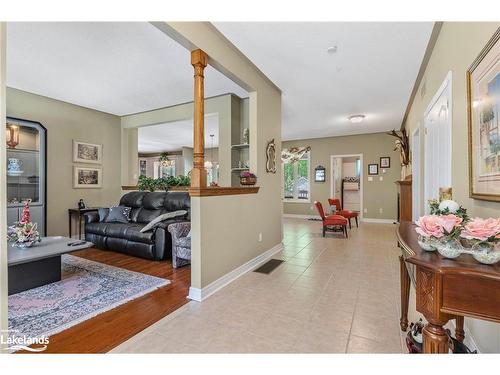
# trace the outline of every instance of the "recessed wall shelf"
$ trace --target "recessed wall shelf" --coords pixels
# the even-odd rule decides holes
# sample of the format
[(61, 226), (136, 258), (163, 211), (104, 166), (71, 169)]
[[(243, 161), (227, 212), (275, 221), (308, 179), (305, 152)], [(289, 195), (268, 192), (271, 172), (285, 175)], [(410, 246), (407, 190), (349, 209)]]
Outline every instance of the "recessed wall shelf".
[(236, 172), (241, 171), (245, 171), (250, 169), (248, 168), (232, 168), (231, 171)]
[(236, 149), (239, 148), (248, 148), (249, 146), (249, 144), (235, 144), (237, 145), (233, 145), (230, 147)]

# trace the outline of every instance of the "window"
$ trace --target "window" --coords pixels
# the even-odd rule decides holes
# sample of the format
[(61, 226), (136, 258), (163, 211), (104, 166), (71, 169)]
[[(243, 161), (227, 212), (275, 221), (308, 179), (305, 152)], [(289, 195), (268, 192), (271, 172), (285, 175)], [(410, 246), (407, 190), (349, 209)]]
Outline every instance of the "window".
[(155, 161), (153, 164), (154, 170), (154, 178), (160, 178), (164, 177), (175, 176), (175, 161), (172, 162), (172, 165), (168, 166), (163, 166), (159, 161)]
[(297, 201), (310, 202), (310, 158), (309, 151), (302, 156), (300, 160), (294, 163), (286, 162), (283, 163), (283, 174), (284, 182), (283, 187), (284, 199), (290, 201)]

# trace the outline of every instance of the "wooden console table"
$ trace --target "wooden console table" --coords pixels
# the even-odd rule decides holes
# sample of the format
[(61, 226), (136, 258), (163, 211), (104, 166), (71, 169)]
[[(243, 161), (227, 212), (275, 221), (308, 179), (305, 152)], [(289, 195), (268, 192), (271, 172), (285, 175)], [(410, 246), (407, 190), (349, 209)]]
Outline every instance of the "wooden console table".
[(416, 289), (416, 309), (426, 317), (427, 323), (423, 331), (423, 353), (448, 353), (447, 336), (443, 327), (450, 319), (457, 319), (456, 339), (464, 339), (463, 322), (463, 317), (466, 316), (500, 323), (500, 263), (493, 265), (483, 265), (474, 260), (470, 255), (464, 254), (453, 260), (444, 258), (438, 252), (426, 252), (419, 247), (415, 230), (415, 224), (408, 222), (402, 222), (397, 229), (398, 242), (403, 254), (400, 258), (401, 266), (401, 298), (402, 314), (400, 323), (402, 330), (406, 330), (408, 323), (407, 317), (409, 298), (410, 279), (414, 281)]

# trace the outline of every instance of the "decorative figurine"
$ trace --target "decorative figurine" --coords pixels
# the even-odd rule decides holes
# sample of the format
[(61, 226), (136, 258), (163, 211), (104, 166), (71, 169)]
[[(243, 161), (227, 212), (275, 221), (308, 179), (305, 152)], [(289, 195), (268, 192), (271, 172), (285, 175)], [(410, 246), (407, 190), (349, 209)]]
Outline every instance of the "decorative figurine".
[(84, 199), (80, 199), (78, 202), (78, 208), (81, 210), (86, 208), (86, 206), (83, 200)]

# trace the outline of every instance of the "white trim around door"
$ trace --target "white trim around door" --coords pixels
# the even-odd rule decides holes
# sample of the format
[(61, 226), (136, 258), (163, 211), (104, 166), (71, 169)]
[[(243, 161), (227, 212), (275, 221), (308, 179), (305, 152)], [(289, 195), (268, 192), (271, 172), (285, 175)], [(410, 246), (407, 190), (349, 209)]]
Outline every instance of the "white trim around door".
[[(452, 183), (451, 175), (452, 155), (452, 91), (452, 72), (449, 71), (443, 82), (430, 102), (424, 114), (423, 130), (425, 131), (424, 142), (424, 170), (421, 177), (424, 182), (424, 202), (428, 202), (431, 199), (438, 199), (439, 193), (439, 189), (443, 187), (451, 187)], [(425, 213), (429, 213), (429, 208), (427, 204), (425, 206)]]
[[(334, 158), (357, 157), (359, 157), (361, 166), (360, 169), (360, 212), (359, 214), (362, 221), (364, 214), (363, 196), (364, 182), (363, 178), (364, 174), (363, 154), (344, 154), (342, 155), (331, 155), (330, 158), (330, 197), (334, 197), (334, 183), (333, 162)], [(344, 204), (342, 201), (342, 207)]]
[(421, 128), (420, 123), (417, 123), (417, 126), (412, 133), (411, 149), (412, 171), (412, 219), (415, 221), (420, 217), (421, 213), (421, 194), (422, 160), (422, 148), (423, 144), (422, 139), (422, 135), (425, 130)]

